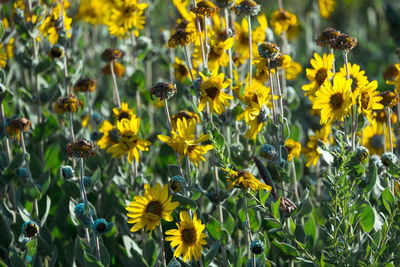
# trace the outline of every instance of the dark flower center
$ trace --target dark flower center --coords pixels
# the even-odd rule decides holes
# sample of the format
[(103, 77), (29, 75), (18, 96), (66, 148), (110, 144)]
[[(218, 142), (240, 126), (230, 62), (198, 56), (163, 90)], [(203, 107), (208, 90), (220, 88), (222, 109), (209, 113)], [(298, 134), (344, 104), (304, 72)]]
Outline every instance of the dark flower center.
[(107, 227), (106, 226), (104, 223), (99, 223), (96, 227), (97, 232), (101, 233), (105, 231)]
[(207, 96), (208, 96), (213, 99), (215, 99), (219, 94), (220, 90), (216, 87), (210, 87), (206, 89), (205, 89)]
[(357, 81), (358, 83), (357, 79), (356, 79), (351, 75), (350, 74), (350, 79), (352, 79), (351, 90), (353, 93), (354, 91), (357, 87)]
[(151, 202), (147, 204), (146, 208), (146, 212), (149, 213), (151, 213), (157, 215), (161, 217), (163, 208), (161, 203), (158, 201), (151, 201)]
[(248, 34), (245, 34), (244, 32), (240, 34), (239, 37), (239, 43), (243, 45), (248, 45), (249, 41)]
[(341, 108), (344, 102), (343, 95), (340, 93), (336, 93), (331, 96), (330, 101), (331, 106), (333, 109), (337, 109)]
[(190, 245), (195, 243), (197, 239), (197, 235), (196, 230), (193, 226), (192, 228), (186, 228), (181, 231), (182, 241), (186, 244)]
[(373, 136), (370, 139), (370, 143), (371, 147), (372, 147), (377, 150), (382, 149), (384, 146), (384, 140), (383, 136), (377, 134)]
[(363, 92), (361, 96), (361, 105), (363, 109), (367, 109), (368, 108), (369, 100), (370, 102), (370, 97), (368, 93), (367, 92)]
[(29, 238), (31, 238), (37, 236), (38, 232), (38, 227), (33, 223), (31, 223), (27, 225), (24, 230), (24, 235)]
[(125, 118), (127, 119), (131, 119), (131, 116), (128, 112), (124, 111), (120, 111), (119, 116), (118, 114), (118, 119), (119, 121)]
[(325, 68), (320, 68), (317, 72), (315, 78), (319, 86), (323, 84), (326, 79), (328, 75), (327, 73), (327, 69)]
[(179, 64), (177, 68), (177, 71), (180, 75), (185, 76), (188, 74), (188, 70), (186, 66), (182, 64)]

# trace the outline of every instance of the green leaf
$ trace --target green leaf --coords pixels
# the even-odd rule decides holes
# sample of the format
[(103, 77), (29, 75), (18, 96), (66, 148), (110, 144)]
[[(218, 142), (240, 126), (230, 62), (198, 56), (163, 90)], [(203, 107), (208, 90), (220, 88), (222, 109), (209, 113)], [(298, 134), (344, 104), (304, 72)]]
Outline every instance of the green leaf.
[(363, 207), (360, 223), (362, 228), (364, 232), (368, 233), (369, 232), (373, 229), (375, 222), (375, 215), (373, 210), (369, 203), (368, 205), (364, 206), (364, 209)]
[(100, 253), (101, 263), (105, 266), (109, 266), (110, 264), (110, 255), (106, 247), (101, 243), (99, 244), (100, 246)]
[(46, 208), (45, 212), (42, 217), (40, 223), (40, 227), (43, 227), (47, 219), (51, 206), (51, 201), (50, 197), (46, 195)]
[(31, 181), (27, 181), (24, 186), (24, 188), (23, 190), (25, 198), (29, 201), (33, 201), (36, 199), (40, 199), (40, 197), (41, 195), (39, 190), (35, 184)]
[(177, 201), (182, 205), (186, 207), (193, 208), (197, 208), (197, 205), (195, 201), (191, 199), (178, 194), (174, 194), (172, 197), (173, 202), (174, 201)]
[(314, 246), (316, 239), (317, 235), (317, 231), (316, 224), (314, 218), (312, 214), (311, 213), (307, 221), (304, 226), (304, 229), (306, 236), (311, 238), (311, 242), (309, 244), (310, 246), (308, 247), (312, 248)]
[(271, 203), (271, 210), (273, 215), (275, 219), (279, 220), (280, 218), (279, 210), (280, 204), (280, 199), (281, 201), (280, 197), (275, 203)]
[(213, 243), (213, 244), (205, 256), (205, 265), (208, 266), (212, 261), (217, 254), (220, 246), (221, 244), (221, 240), (217, 240), (217, 241)]
[(101, 176), (100, 168), (97, 168), (95, 172), (90, 178), (91, 182), (90, 186), (86, 189), (87, 192), (91, 192), (93, 189), (98, 180), (102, 177)]
[(384, 206), (389, 213), (390, 215), (391, 213), (391, 206), (392, 208), (395, 204), (395, 199), (390, 190), (388, 189), (390, 188), (386, 188), (382, 193), (381, 196), (381, 200)]
[(0, 214), (0, 229), (2, 229), (0, 232), (0, 249), (1, 247), (3, 251), (7, 251), (10, 247), (12, 243), (13, 237), (13, 235), (11, 231), (11, 223), (4, 214)]
[(26, 265), (23, 259), (20, 257), (15, 249), (16, 248), (12, 248), (12, 249), (9, 253), (10, 266), (13, 267), (25, 267)]
[(1, 20), (0, 23), (0, 40), (1, 40), (5, 33), (5, 28)]
[(374, 186), (375, 186), (377, 177), (378, 176), (377, 167), (375, 166), (373, 166), (371, 171), (369, 173), (368, 178), (368, 182), (366, 186), (364, 187), (363, 192), (367, 193), (371, 191)]
[(97, 258), (95, 255), (88, 253), (85, 251), (84, 250), (84, 255), (83, 259), (85, 267), (100, 267), (104, 266)]
[(289, 244), (285, 243), (278, 242), (276, 239), (274, 239), (273, 244), (275, 246), (286, 256), (290, 257), (294, 257), (298, 256), (298, 254), (296, 248)]
[(46, 172), (42, 174), (37, 184), (38, 188), (39, 186), (40, 194), (40, 198), (42, 198), (45, 194), (47, 191), (49, 187), (51, 179), (50, 178), (50, 171), (46, 171)]
[(175, 257), (172, 257), (172, 258), (168, 265), (166, 266), (169, 267), (177, 267), (182, 265), (177, 261)]
[(206, 227), (209, 233), (214, 240), (217, 240), (221, 238), (222, 234), (222, 227), (220, 224), (214, 217), (210, 216), (209, 215), (209, 220), (206, 225)]

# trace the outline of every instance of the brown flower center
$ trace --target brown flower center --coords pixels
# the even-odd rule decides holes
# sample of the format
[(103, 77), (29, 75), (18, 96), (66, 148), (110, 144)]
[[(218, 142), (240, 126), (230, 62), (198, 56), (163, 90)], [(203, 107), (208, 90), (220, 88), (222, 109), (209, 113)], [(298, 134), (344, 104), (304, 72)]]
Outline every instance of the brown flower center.
[(244, 32), (240, 34), (239, 37), (239, 43), (243, 45), (248, 45), (249, 41), (248, 34), (245, 34)]
[(197, 240), (197, 236), (196, 229), (193, 227), (189, 228), (186, 228), (181, 231), (182, 241), (186, 244), (190, 245), (194, 244)]
[(214, 99), (219, 95), (220, 91), (217, 87), (210, 87), (206, 89), (205, 89), (207, 96), (208, 96), (213, 99)]
[(157, 215), (161, 217), (163, 208), (161, 203), (158, 201), (151, 201), (151, 202), (147, 204), (146, 208), (146, 212), (149, 213), (151, 213)]
[(188, 73), (189, 72), (186, 66), (182, 64), (179, 64), (177, 68), (177, 72), (182, 76), (186, 76)]
[(367, 92), (363, 92), (361, 96), (361, 105), (363, 109), (367, 109), (368, 108), (369, 100), (370, 102), (370, 97), (368, 93)]
[(99, 223), (96, 228), (97, 232), (101, 233), (105, 231), (106, 229), (106, 225), (103, 223)]
[(326, 79), (328, 75), (327, 70), (326, 68), (320, 68), (317, 72), (315, 78), (315, 79), (317, 82), (319, 86), (323, 84)]
[(340, 93), (336, 93), (331, 96), (330, 101), (331, 106), (333, 109), (337, 109), (341, 108), (344, 102), (343, 95)]
[(120, 121), (125, 118), (129, 120), (131, 119), (131, 114), (130, 116), (129, 112), (124, 111), (120, 111), (120, 112), (118, 116), (118, 120)]
[(357, 79), (355, 79), (351, 74), (350, 77), (351, 81), (352, 79), (351, 90), (353, 93), (354, 91), (357, 87), (357, 81), (358, 83)]

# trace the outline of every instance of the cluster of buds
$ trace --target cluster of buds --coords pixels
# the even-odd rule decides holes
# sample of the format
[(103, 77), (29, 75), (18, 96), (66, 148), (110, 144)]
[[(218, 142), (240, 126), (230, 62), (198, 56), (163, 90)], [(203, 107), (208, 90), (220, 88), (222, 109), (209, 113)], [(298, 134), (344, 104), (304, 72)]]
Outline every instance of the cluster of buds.
[(10, 137), (13, 138), (14, 138), (15, 135), (19, 141), (20, 139), (20, 135), (21, 131), (24, 132), (28, 131), (31, 127), (32, 126), (32, 122), (29, 119), (25, 118), (17, 118), (12, 120), (7, 124), (6, 130)]
[(158, 99), (159, 97), (160, 101), (167, 100), (169, 99), (177, 93), (177, 90), (176, 85), (171, 82), (167, 81), (163, 82), (160, 82), (150, 89), (150, 96), (153, 101), (154, 94)]
[(257, 4), (258, 3), (253, 0), (244, 0), (237, 4), (236, 4), (234, 8), (236, 12), (238, 15), (249, 16), (255, 16), (260, 12), (261, 6)]
[(213, 2), (207, 0), (203, 0), (203, 1), (198, 2), (196, 6), (192, 6), (190, 10), (194, 13), (198, 15), (210, 17), (211, 16), (217, 11), (217, 8)]
[(95, 91), (96, 87), (97, 87), (96, 82), (94, 79), (89, 78), (85, 78), (80, 80), (75, 84), (74, 88), (73, 88), (75, 92), (91, 92)]
[(71, 95), (64, 97), (60, 98), (58, 102), (55, 103), (55, 112), (59, 114), (63, 114), (66, 112), (70, 112), (74, 113), (77, 112), (79, 105), (82, 109), (83, 107), (83, 103), (73, 95)]
[(84, 158), (86, 158), (91, 157), (95, 155), (95, 151), (94, 147), (95, 147), (91, 142), (81, 139), (83, 140), (78, 140), (71, 142), (67, 144), (67, 153), (69, 157)]
[(269, 60), (276, 58), (278, 55), (280, 50), (278, 46), (274, 43), (268, 42), (264, 42), (258, 45), (258, 49), (259, 55), (263, 58), (268, 59), (266, 60), (271, 59)]

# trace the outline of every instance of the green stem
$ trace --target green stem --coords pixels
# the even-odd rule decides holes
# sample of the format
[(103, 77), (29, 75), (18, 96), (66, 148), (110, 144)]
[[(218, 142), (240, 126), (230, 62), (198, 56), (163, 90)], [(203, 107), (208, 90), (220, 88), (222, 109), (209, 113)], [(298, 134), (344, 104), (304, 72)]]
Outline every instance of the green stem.
[(255, 254), (253, 253), (251, 253), (250, 247), (250, 243), (253, 241), (251, 232), (251, 228), (250, 223), (248, 211), (247, 200), (246, 193), (247, 195), (247, 190), (244, 189), (243, 192), (243, 203), (245, 211), (246, 217), (247, 228), (246, 231), (248, 236), (247, 249), (248, 255), (248, 259), (252, 258), (253, 264), (253, 266), (256, 266), (255, 261)]
[(159, 224), (160, 239), (161, 255), (161, 261), (164, 267), (165, 265), (166, 267), (166, 262), (165, 253), (164, 244), (163, 231), (162, 227), (161, 218)]

